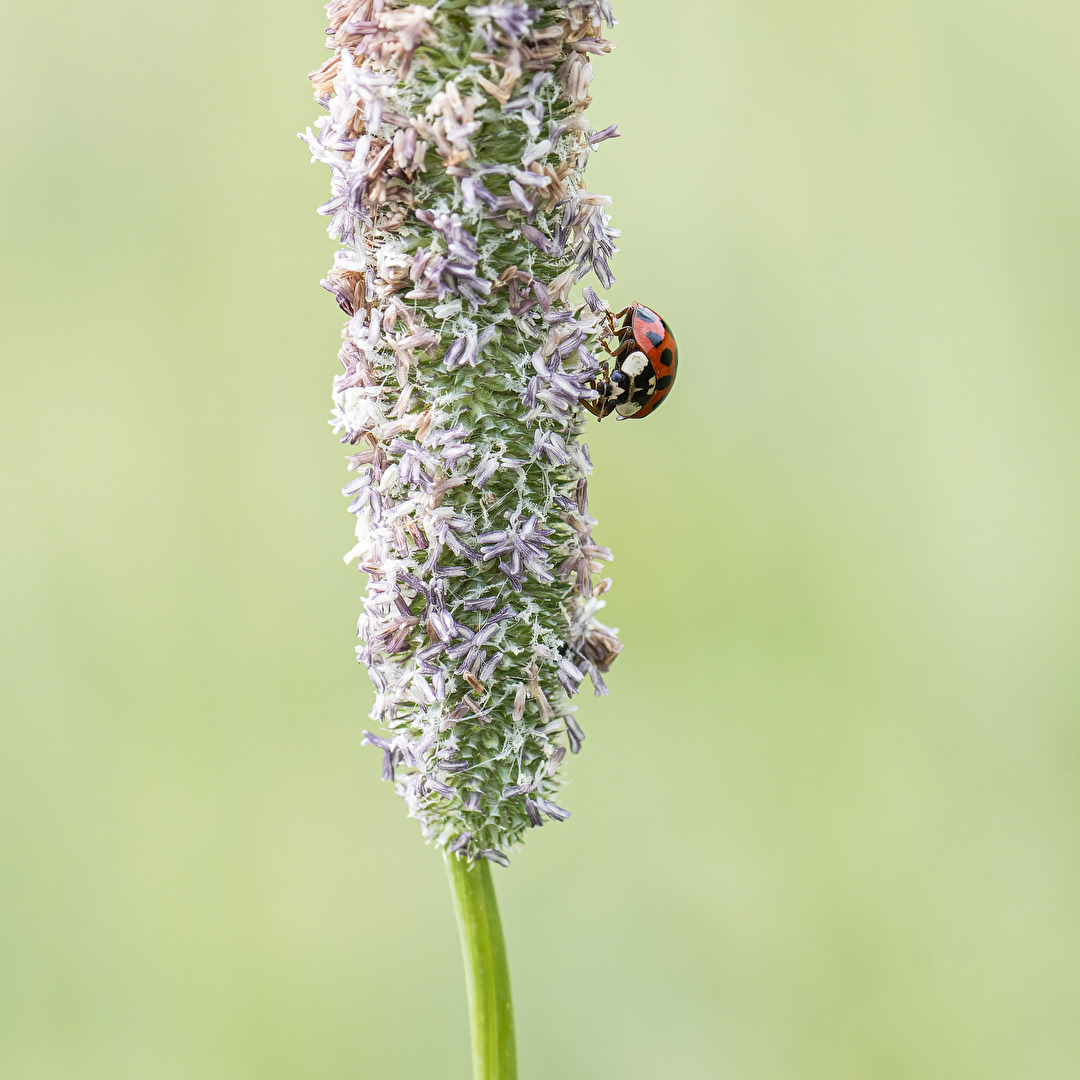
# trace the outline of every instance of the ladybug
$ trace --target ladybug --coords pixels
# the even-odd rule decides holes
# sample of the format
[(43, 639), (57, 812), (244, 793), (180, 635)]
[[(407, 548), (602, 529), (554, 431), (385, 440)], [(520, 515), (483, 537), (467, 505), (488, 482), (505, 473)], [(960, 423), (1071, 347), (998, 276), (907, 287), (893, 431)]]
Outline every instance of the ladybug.
[[(618, 342), (613, 350), (605, 341), (604, 347), (615, 359), (614, 369), (609, 371), (607, 363), (602, 364), (602, 377), (590, 384), (600, 395), (594, 400), (581, 403), (601, 420), (612, 412), (617, 413), (617, 419), (643, 418), (658, 408), (668, 393), (674, 381), (677, 367), (677, 346), (669, 328), (662, 318), (650, 309), (636, 302), (616, 314), (606, 313), (610, 334)], [(623, 322), (618, 328), (615, 321), (621, 318)]]

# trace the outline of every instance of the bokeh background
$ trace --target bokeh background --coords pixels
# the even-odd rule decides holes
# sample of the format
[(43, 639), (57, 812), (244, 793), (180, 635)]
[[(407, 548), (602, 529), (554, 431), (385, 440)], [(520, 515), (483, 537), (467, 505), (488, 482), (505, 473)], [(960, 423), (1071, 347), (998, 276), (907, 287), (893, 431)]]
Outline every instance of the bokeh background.
[[(607, 699), (583, 701), (586, 750), (570, 766), (570, 823), (545, 829), (498, 879), (514, 974), (523, 1080), (1033, 1080), (1080, 1076), (1079, 484), (1080, 480), (1080, 8), (1071, 0), (618, 2), (617, 53), (597, 63), (594, 120), (623, 130), (590, 164), (590, 187), (611, 193), (622, 237), (613, 302), (645, 299), (675, 326), (683, 359), (677, 390), (653, 419), (594, 430), (593, 508), (617, 557), (608, 615), (627, 641)], [(352, 638), (362, 579), (340, 559), (351, 543), (340, 448), (325, 423), (341, 315), (318, 284), (333, 250), (314, 211), (329, 183), (293, 135), (316, 116), (304, 74), (324, 58), (318, 3), (191, 0), (179, 7), (114, 0), (55, 9), (6, 0), (0, 10), (0, 284), (2, 568), (0, 579), (0, 1074), (12, 1080), (337, 1080), (468, 1076), (463, 979), (444, 870), (359, 742), (371, 696)]]

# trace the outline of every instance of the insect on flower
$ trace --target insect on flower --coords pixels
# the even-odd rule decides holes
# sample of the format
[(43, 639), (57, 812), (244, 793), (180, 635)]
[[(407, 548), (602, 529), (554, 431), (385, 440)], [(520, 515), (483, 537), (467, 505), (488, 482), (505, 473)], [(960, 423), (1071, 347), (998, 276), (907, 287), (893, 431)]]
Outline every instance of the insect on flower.
[[(604, 347), (616, 360), (612, 371), (606, 362), (601, 365), (601, 378), (591, 385), (599, 394), (596, 400), (583, 402), (586, 408), (600, 419), (615, 411), (618, 420), (645, 417), (658, 408), (668, 394), (675, 378), (677, 367), (677, 345), (666, 322), (649, 308), (635, 302), (621, 311), (605, 315), (612, 337), (616, 339), (616, 347), (612, 348), (605, 342)], [(616, 326), (616, 320), (621, 318), (622, 326)]]

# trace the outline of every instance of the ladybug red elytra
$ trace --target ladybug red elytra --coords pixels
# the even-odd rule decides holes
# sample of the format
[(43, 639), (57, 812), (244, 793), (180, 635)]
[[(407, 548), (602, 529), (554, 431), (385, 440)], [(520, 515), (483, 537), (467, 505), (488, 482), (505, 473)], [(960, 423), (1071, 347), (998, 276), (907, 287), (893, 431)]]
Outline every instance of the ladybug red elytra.
[[(601, 378), (593, 382), (592, 387), (600, 394), (596, 400), (581, 403), (600, 420), (614, 411), (619, 420), (645, 417), (659, 407), (673, 384), (677, 368), (677, 346), (668, 326), (655, 312), (636, 302), (616, 314), (606, 313), (611, 336), (618, 340), (614, 350), (605, 342), (604, 347), (616, 360), (612, 371), (604, 362)], [(621, 317), (624, 322), (618, 328), (614, 322)]]

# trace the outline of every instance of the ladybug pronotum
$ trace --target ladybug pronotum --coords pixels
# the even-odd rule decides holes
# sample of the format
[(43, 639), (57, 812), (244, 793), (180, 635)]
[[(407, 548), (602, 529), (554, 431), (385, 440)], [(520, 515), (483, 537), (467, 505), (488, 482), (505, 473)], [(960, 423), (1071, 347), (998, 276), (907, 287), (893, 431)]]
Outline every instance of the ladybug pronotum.
[[(611, 371), (605, 362), (602, 366), (602, 376), (591, 385), (598, 393), (597, 399), (583, 402), (584, 406), (600, 419), (614, 412), (619, 420), (646, 417), (658, 407), (667, 395), (675, 378), (677, 366), (677, 346), (668, 326), (655, 312), (636, 302), (619, 312), (606, 314), (611, 336), (616, 339), (616, 347), (612, 348), (605, 342), (604, 347), (616, 359)], [(621, 318), (623, 322), (618, 328), (615, 321)]]

